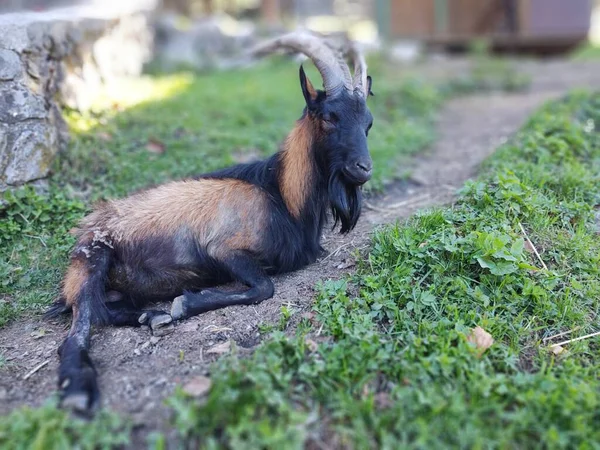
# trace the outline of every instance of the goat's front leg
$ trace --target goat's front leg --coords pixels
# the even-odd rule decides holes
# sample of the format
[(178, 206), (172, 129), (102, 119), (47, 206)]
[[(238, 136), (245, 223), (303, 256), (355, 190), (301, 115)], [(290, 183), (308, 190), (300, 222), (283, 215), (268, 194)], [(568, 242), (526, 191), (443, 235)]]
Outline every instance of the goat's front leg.
[(162, 336), (170, 333), (174, 331), (174, 327), (171, 316), (162, 310), (143, 310), (136, 307), (124, 299), (120, 301), (112, 302), (106, 304), (110, 324), (116, 326), (127, 326), (138, 327), (144, 325), (149, 326), (154, 336)]
[(257, 304), (272, 297), (274, 293), (274, 286), (271, 280), (260, 267), (256, 260), (246, 253), (238, 252), (229, 255), (219, 261), (230, 273), (235, 280), (243, 283), (248, 286), (249, 290), (228, 292), (215, 289), (206, 289), (199, 292), (193, 292), (185, 291), (184, 294), (174, 299), (170, 315), (177, 320), (188, 318), (199, 314), (233, 305), (244, 305)]

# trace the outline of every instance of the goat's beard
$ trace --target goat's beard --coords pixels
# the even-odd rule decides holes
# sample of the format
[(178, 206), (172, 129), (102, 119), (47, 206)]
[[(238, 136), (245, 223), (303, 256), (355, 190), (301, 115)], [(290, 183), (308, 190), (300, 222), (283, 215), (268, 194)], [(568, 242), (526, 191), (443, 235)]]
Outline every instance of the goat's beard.
[(331, 210), (334, 221), (333, 230), (340, 222), (340, 233), (345, 234), (352, 230), (356, 225), (361, 213), (362, 199), (362, 193), (360, 188), (347, 182), (340, 173), (334, 173), (329, 177), (328, 188), (328, 192)]

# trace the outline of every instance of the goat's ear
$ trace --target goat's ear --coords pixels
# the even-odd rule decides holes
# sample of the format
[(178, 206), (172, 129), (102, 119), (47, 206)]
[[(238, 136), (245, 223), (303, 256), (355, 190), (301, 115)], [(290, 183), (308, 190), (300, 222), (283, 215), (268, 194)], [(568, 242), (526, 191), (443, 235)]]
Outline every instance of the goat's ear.
[(374, 96), (374, 94), (371, 89), (372, 85), (372, 79), (370, 75), (368, 75), (367, 78), (367, 89), (368, 95)]
[(306, 75), (302, 65), (301, 64), (299, 71), (300, 83), (305, 100), (307, 105), (309, 109), (314, 106), (317, 98), (318, 93), (317, 92), (310, 81)]

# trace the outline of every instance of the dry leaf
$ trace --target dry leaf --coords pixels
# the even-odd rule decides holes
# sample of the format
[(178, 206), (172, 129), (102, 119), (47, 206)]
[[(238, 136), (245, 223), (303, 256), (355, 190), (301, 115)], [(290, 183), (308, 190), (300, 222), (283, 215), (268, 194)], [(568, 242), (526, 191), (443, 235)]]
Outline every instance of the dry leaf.
[(33, 332), (29, 335), (35, 339), (40, 339), (51, 333), (50, 331), (43, 329), (39, 329)]
[(108, 142), (112, 141), (113, 138), (111, 134), (106, 132), (99, 132), (97, 135), (98, 139), (99, 139), (103, 141)]
[(318, 348), (318, 344), (313, 340), (309, 338), (305, 338), (305, 343), (309, 351), (312, 353), (316, 352)]
[(369, 384), (364, 384), (362, 390), (362, 398), (367, 398), (370, 393), (370, 389), (368, 385)]
[(374, 396), (375, 406), (379, 409), (386, 409), (392, 406), (393, 403), (388, 393), (384, 392), (379, 392)]
[(198, 322), (187, 322), (182, 324), (176, 329), (180, 332), (195, 332), (198, 330), (199, 324)]
[(181, 127), (178, 127), (178, 128), (174, 130), (173, 136), (178, 139), (179, 139), (186, 135), (186, 131), (185, 128)]
[(164, 143), (158, 140), (150, 138), (146, 144), (146, 148), (149, 152), (157, 154), (163, 154), (165, 151), (166, 147)]
[(315, 313), (311, 311), (309, 312), (303, 313), (301, 316), (302, 318), (307, 320), (312, 324), (314, 325), (316, 323), (315, 314)]
[(204, 395), (210, 390), (212, 383), (210, 379), (204, 376), (196, 376), (183, 386), (183, 390), (185, 393), (194, 397), (199, 397)]
[(244, 149), (246, 150), (233, 152), (232, 155), (233, 160), (237, 163), (248, 163), (253, 162), (259, 160), (261, 156), (260, 152), (256, 149)]
[(482, 355), (494, 342), (494, 340), (491, 335), (479, 326), (472, 329), (471, 334), (467, 337), (467, 341), (474, 344), (478, 351), (478, 357)]
[(231, 345), (230, 341), (227, 341), (220, 344), (218, 344), (212, 347), (205, 352), (208, 354), (222, 354), (226, 353), (230, 351)]
[(524, 243), (524, 247), (527, 252), (534, 254), (535, 252), (533, 247), (528, 240), (525, 240)]
[(354, 260), (351, 260), (345, 259), (342, 263), (337, 266), (338, 267), (336, 268), (341, 270), (353, 267), (357, 264), (356, 263)]
[(555, 355), (559, 355), (565, 351), (564, 347), (563, 347), (559, 345), (554, 345), (550, 347), (550, 351)]

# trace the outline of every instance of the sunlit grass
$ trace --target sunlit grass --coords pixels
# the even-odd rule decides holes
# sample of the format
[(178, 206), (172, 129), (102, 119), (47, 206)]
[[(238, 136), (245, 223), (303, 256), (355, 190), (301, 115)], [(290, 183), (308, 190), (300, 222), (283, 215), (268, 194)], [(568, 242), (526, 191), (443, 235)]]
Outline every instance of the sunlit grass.
[(580, 61), (592, 60), (596, 60), (600, 59), (600, 42), (586, 42), (580, 45), (571, 55), (572, 59)]
[[(98, 90), (90, 102), (88, 111), (81, 112), (71, 111), (66, 113), (70, 131), (77, 134), (88, 133), (100, 126), (109, 119), (114, 117), (122, 111), (150, 103), (162, 101), (183, 93), (193, 82), (193, 75), (188, 73), (167, 75), (157, 77), (144, 76), (139, 78), (124, 78), (115, 80)], [(89, 113), (96, 111), (96, 115)]]

